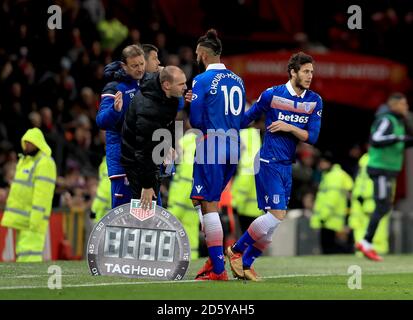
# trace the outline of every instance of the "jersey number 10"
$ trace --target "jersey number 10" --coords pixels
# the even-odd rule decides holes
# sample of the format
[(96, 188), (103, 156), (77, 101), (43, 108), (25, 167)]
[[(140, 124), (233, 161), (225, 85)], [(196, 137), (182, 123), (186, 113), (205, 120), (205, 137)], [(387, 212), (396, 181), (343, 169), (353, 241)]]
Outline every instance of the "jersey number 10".
[[(235, 116), (239, 115), (241, 113), (243, 105), (243, 97), (241, 88), (237, 86), (232, 86), (228, 94), (228, 87), (224, 85), (222, 86), (221, 87), (221, 91), (225, 92), (224, 93), (225, 107), (225, 115), (228, 115), (229, 111)], [(236, 92), (238, 95), (238, 105), (236, 109), (235, 107), (234, 96)]]

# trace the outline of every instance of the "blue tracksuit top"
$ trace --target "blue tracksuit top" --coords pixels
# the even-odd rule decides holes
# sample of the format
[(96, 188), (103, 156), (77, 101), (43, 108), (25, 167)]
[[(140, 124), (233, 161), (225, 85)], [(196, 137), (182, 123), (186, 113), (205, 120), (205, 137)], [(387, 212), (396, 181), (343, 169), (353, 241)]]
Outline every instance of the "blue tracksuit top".
[[(99, 128), (106, 131), (106, 150), (108, 170), (108, 174), (110, 178), (120, 177), (125, 175), (125, 172), (123, 168), (120, 164), (121, 146), (121, 133), (124, 117), (128, 109), (130, 101), (139, 89), (139, 82), (128, 76), (122, 68), (119, 60), (105, 66), (104, 73), (105, 78), (109, 81), (102, 91), (100, 106), (96, 119), (97, 124)], [(123, 106), (121, 111), (117, 112), (114, 108), (115, 95), (117, 91), (122, 91)]]

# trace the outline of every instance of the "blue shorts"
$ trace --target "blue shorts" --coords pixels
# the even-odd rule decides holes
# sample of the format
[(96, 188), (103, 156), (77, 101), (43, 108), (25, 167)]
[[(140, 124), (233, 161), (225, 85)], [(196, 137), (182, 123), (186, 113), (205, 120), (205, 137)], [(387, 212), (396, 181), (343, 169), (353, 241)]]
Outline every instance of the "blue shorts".
[(239, 159), (240, 147), (239, 140), (235, 140), (235, 143), (229, 139), (220, 140), (216, 137), (208, 136), (205, 140), (198, 141), (195, 156), (193, 170), (193, 184), (190, 198), (195, 200), (216, 201), (220, 201), (221, 194), (230, 180), (236, 172), (237, 166)]
[(196, 200), (203, 200), (211, 202), (214, 201), (220, 201), (221, 194), (232, 177), (235, 173), (237, 168), (237, 164), (200, 164), (194, 163), (193, 172), (193, 184), (191, 193), (190, 198)]
[(124, 177), (120, 177), (111, 179), (111, 186), (112, 204), (112, 208), (115, 208), (121, 205), (128, 203), (130, 203), (132, 196), (132, 195), (128, 180), (127, 180), (126, 176)]
[(258, 208), (263, 210), (267, 210), (271, 209), (276, 210), (287, 210), (291, 192), (292, 182), (292, 164), (268, 163), (261, 160), (259, 170), (255, 177)]

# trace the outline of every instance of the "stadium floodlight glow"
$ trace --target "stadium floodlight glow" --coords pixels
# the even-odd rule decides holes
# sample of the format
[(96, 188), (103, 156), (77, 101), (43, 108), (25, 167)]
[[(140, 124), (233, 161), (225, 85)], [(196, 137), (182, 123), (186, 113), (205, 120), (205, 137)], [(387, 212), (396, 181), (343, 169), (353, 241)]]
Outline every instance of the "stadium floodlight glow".
[(130, 203), (122, 205), (110, 210), (95, 226), (90, 236), (87, 247), (88, 264), (92, 275), (109, 275), (160, 280), (179, 280), (183, 279), (188, 268), (190, 259), (190, 249), (188, 237), (181, 223), (169, 212), (162, 207), (157, 205), (155, 201), (152, 202), (152, 209), (143, 210), (140, 206), (140, 200), (132, 199)]

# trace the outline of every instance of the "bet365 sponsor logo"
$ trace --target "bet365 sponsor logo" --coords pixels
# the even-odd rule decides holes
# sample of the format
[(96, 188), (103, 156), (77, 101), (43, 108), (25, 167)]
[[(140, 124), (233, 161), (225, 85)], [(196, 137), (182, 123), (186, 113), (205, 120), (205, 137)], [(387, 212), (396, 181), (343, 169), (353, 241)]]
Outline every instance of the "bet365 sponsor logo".
[(307, 123), (309, 118), (308, 116), (301, 116), (294, 114), (289, 115), (285, 115), (281, 112), (279, 112), (278, 115), (278, 120), (287, 121), (297, 123)]

